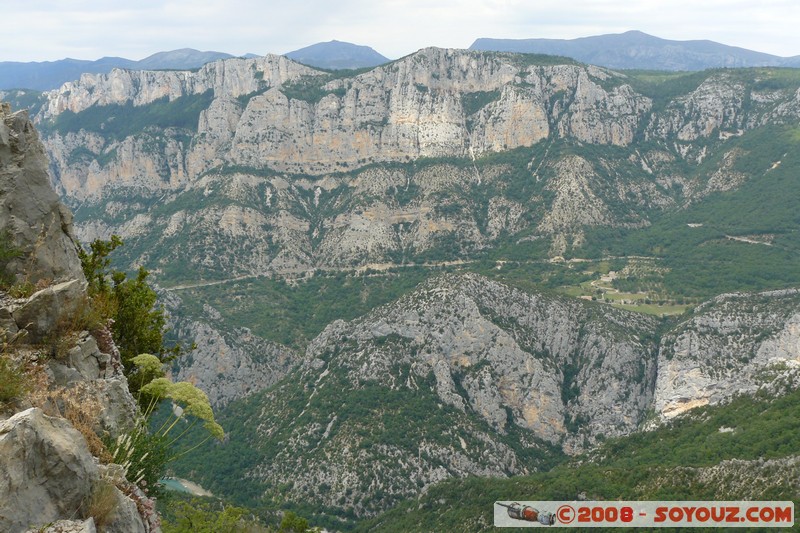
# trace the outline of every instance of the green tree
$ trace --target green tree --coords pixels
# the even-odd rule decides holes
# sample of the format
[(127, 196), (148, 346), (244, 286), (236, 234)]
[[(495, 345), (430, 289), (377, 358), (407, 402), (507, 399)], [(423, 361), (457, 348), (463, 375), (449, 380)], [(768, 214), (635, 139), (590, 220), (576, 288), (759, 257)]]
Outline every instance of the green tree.
[[(163, 364), (169, 362), (183, 351), (179, 343), (169, 348), (164, 345), (164, 337), (167, 331), (167, 317), (162, 307), (157, 304), (157, 295), (147, 282), (149, 274), (144, 268), (140, 267), (135, 277), (130, 278), (123, 272), (111, 269), (110, 254), (124, 243), (117, 235), (113, 235), (109, 241), (97, 239), (90, 244), (88, 252), (82, 248), (78, 252), (88, 284), (88, 291), (95, 307), (101, 309), (107, 318), (114, 319), (111, 327), (113, 338), (120, 352), (123, 365), (127, 375), (134, 370), (133, 358), (143, 353), (155, 354)], [(131, 391), (135, 394), (144, 384), (137, 380), (131, 386)]]
[(135, 278), (128, 278), (124, 273), (117, 271), (112, 274), (113, 286), (111, 294), (116, 306), (116, 311), (112, 328), (113, 335), (121, 354), (123, 364), (128, 372), (133, 368), (133, 358), (142, 353), (150, 353), (158, 356), (162, 362), (168, 362), (180, 353), (180, 345), (167, 348), (164, 344), (164, 336), (167, 330), (166, 325), (167, 317), (162, 307), (157, 305), (157, 294), (146, 281), (149, 274), (144, 268), (140, 267)]
[(108, 289), (108, 280), (111, 261), (109, 254), (124, 243), (118, 235), (112, 235), (111, 240), (105, 241), (98, 239), (94, 240), (90, 245), (91, 254), (81, 247), (78, 248), (78, 253), (86, 279), (88, 283), (88, 291), (90, 296), (107, 293)]
[(244, 518), (247, 511), (243, 508), (226, 505), (220, 505), (221, 508), (214, 509), (212, 505), (198, 500), (192, 500), (191, 502), (181, 501), (171, 510), (174, 515), (174, 520), (165, 521), (162, 527), (164, 533), (217, 533), (222, 532), (239, 533), (259, 531), (267, 531), (250, 522), (246, 522)]
[(294, 512), (289, 511), (284, 514), (278, 530), (282, 533), (306, 533), (309, 529), (307, 520), (295, 514)]

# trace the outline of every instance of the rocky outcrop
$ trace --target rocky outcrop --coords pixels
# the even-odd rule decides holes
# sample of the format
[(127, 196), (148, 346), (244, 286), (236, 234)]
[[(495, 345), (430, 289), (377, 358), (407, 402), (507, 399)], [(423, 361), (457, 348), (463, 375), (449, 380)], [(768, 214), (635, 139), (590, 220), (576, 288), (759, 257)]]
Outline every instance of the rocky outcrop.
[[(100, 511), (92, 505), (94, 495), (101, 490), (111, 490), (112, 507), (102, 514), (103, 530), (108, 533), (148, 532), (134, 502), (106, 479), (107, 467), (97, 465), (82, 435), (63, 418), (45, 416), (40, 409), (32, 408), (16, 414), (7, 420), (0, 422), (0, 454), (6, 466), (0, 475), (0, 528), (11, 533), (24, 531), (31, 526), (38, 531), (47, 526), (47, 531), (95, 531), (94, 512), (100, 520)], [(86, 522), (64, 521), (58, 526), (52, 522), (64, 517), (84, 517)]]
[[(644, 316), (559, 297), (521, 292), (477, 275), (443, 275), (420, 285), (415, 291), (350, 322), (334, 321), (309, 345), (303, 365), (275, 388), (259, 396), (259, 403), (271, 408), (252, 410), (247, 425), (256, 428), (252, 446), (269, 450), (268, 458), (246, 468), (253, 481), (263, 483), (267, 494), (299, 501), (308, 497), (364, 517), (446, 478), (469, 476), (511, 476), (534, 471), (555, 446), (574, 454), (603, 438), (635, 432), (652, 401), (657, 348), (650, 338), (657, 322)], [(311, 469), (301, 466), (310, 460), (315, 466)]]
[(181, 307), (182, 302), (175, 293), (161, 291), (161, 299), (170, 311), (172, 318), (171, 330), (187, 346), (196, 346), (182, 360), (174, 381), (189, 381), (205, 392), (214, 408), (221, 408), (232, 401), (260, 391), (278, 382), (300, 362), (300, 356), (290, 349), (259, 337), (246, 328), (235, 328), (229, 331), (223, 330), (225, 321), (218, 311), (207, 304), (203, 306), (203, 315), (190, 317)]
[(60, 518), (79, 516), (84, 512), (92, 493), (94, 483), (99, 479), (98, 468), (81, 434), (65, 420), (46, 416), (38, 409), (28, 409), (0, 423), (0, 453), (4, 466), (0, 475), (0, 528), (4, 531), (23, 531), (32, 526), (41, 526)]
[[(107, 327), (86, 319), (90, 310), (84, 275), (72, 235), (69, 212), (61, 205), (49, 184), (45, 152), (25, 112), (12, 114), (4, 103), (0, 108), (0, 232), (9, 238), (3, 238), (4, 254), (16, 257), (1, 266), (17, 279), (3, 280), (5, 284), (15, 283), (22, 295), (30, 287), (41, 289), (26, 297), (13, 298), (3, 290), (0, 294), (0, 320), (5, 338), (0, 356), (25, 369), (26, 393), (20, 397), (2, 398), (0, 432), (0, 531), (22, 532), (30, 528), (52, 531), (95, 531), (94, 512), (102, 531), (148, 533), (159, 531), (157, 516), (152, 520), (139, 511), (139, 506), (151, 501), (134, 486), (123, 479), (112, 482), (107, 479), (110, 466), (99, 466), (98, 459), (104, 455), (99, 435), (117, 436), (133, 427), (140, 412), (128, 388), (119, 357)], [(107, 512), (102, 515), (93, 505), (93, 498), (101, 490), (106, 492)]]
[(40, 343), (66, 330), (69, 323), (73, 321), (79, 307), (85, 304), (85, 281), (75, 279), (45, 288), (33, 294), (18, 307), (11, 312), (18, 330), (25, 330), (28, 335), (26, 340), (30, 343)]
[(751, 394), (764, 387), (772, 395), (800, 386), (800, 290), (787, 290), (753, 294), (724, 294), (695, 309), (694, 316), (664, 337), (660, 349), (654, 404), (656, 412), (663, 418), (671, 418), (698, 406), (718, 404), (739, 394)]
[(0, 104), (0, 226), (8, 235), (8, 246), (19, 250), (19, 256), (10, 260), (5, 268), (19, 280), (35, 284), (41, 280), (51, 281), (83, 280), (84, 276), (75, 251), (76, 246), (71, 233), (72, 215), (61, 203), (50, 185), (47, 156), (26, 111), (12, 113), (8, 104)]

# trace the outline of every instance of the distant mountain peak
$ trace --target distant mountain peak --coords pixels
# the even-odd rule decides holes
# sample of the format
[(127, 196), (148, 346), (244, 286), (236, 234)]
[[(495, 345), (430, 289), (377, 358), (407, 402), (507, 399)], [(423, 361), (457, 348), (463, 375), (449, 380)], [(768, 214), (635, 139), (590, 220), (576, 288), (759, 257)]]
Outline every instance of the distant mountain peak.
[(84, 73), (94, 73), (105, 74), (116, 68), (135, 70), (182, 70), (198, 68), (209, 62), (235, 57), (230, 54), (211, 51), (201, 51), (190, 48), (182, 48), (177, 50), (158, 52), (138, 61), (117, 57), (104, 57), (95, 61), (81, 60), (69, 58), (56, 61), (38, 62), (0, 62), (0, 90), (9, 89), (29, 89), (42, 91), (56, 89), (66, 82), (76, 80)]
[(582, 62), (617, 69), (639, 69), (681, 71), (692, 71), (723, 67), (730, 68), (772, 66), (796, 66), (797, 59), (781, 57), (706, 40), (668, 40), (636, 30), (630, 30), (622, 33), (593, 36), (571, 39), (505, 39), (479, 38), (469, 48), (475, 50), (558, 55), (572, 58)]
[(342, 69), (352, 69), (376, 66), (391, 61), (368, 46), (335, 40), (317, 43), (285, 54), (284, 55), (295, 61), (314, 67), (337, 70)]
[(137, 62), (135, 68), (144, 70), (153, 69), (188, 69), (197, 68), (209, 62), (224, 59), (235, 57), (230, 54), (212, 51), (201, 51), (190, 48), (175, 49), (177, 50), (159, 52), (151, 55)]

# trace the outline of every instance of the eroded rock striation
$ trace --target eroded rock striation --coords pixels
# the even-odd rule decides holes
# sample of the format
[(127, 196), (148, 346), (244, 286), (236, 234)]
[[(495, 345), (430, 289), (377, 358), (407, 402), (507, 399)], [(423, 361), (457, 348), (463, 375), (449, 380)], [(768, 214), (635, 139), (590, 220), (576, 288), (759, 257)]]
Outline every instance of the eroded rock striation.
[(693, 317), (680, 325), (664, 337), (660, 350), (654, 405), (655, 411), (665, 418), (671, 418), (698, 406), (720, 403), (738, 394), (752, 394), (762, 388), (772, 396), (800, 385), (800, 291), (793, 289), (751, 294), (724, 294), (696, 308)]
[(365, 72), (333, 75), (276, 56), (218, 61), (193, 72), (114, 71), (107, 75), (88, 75), (47, 94), (37, 117), (41, 122), (57, 188), (72, 205), (81, 206), (77, 235), (85, 240), (115, 232), (128, 240), (130, 263), (143, 264), (158, 275), (175, 279), (175, 257), (189, 257), (194, 270), (180, 272), (188, 279), (298, 272), (406, 261), (437, 256), (473, 255), (502, 242), (543, 239), (552, 257), (582, 246), (591, 228), (643, 228), (665, 211), (696, 203), (716, 191), (734, 190), (755, 176), (738, 163), (755, 156), (737, 140), (760, 128), (791, 126), (800, 118), (800, 88), (768, 72), (713, 71), (658, 90), (631, 76), (598, 67), (511, 54), (428, 48)]

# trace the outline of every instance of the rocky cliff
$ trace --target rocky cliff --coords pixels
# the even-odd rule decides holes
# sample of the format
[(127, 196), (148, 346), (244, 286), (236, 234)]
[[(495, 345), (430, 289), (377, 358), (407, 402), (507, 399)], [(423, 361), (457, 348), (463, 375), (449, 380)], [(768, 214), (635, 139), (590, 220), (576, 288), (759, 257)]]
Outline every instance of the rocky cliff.
[(698, 406), (721, 403), (737, 395), (752, 395), (758, 391), (774, 396), (796, 389), (800, 383), (800, 290), (788, 290), (754, 294), (724, 294), (696, 308), (692, 317), (671, 331), (664, 337), (660, 349), (654, 403), (655, 411), (664, 418), (671, 418)]
[[(0, 378), (2, 394), (0, 403), (0, 529), (7, 532), (56, 531), (73, 526), (83, 531), (95, 531), (95, 525), (109, 532), (151, 532), (160, 530), (152, 503), (139, 488), (125, 480), (121, 467), (111, 464), (99, 436), (116, 437), (135, 425), (139, 410), (131, 394), (107, 326), (86, 321), (87, 305), (86, 283), (71, 232), (71, 217), (50, 187), (44, 150), (25, 112), (12, 113), (5, 103), (0, 108), (0, 228), (4, 233), (4, 287), (0, 292)], [(96, 503), (101, 492), (105, 499), (105, 512), (101, 513)]]
[[(234, 442), (191, 460), (214, 466), (233, 447), (248, 446), (245, 475), (254, 487), (262, 487), (274, 501), (313, 499), (327, 506), (365, 517), (441, 480), (468, 475), (508, 477), (541, 469), (564, 451), (573, 454), (605, 438), (634, 432), (651, 405), (657, 349), (651, 334), (656, 321), (640, 315), (542, 294), (527, 294), (474, 275), (446, 275), (422, 284), (417, 290), (356, 320), (334, 322), (310, 344), (301, 367), (268, 392), (255, 395), (229, 409), (230, 423), (240, 429)], [(224, 493), (226, 476), (211, 469), (191, 472)]]
[(723, 295), (698, 307), (694, 314), (666, 331), (657, 319), (595, 303), (515, 289), (474, 274), (448, 274), (429, 279), (412, 292), (353, 321), (334, 321), (309, 344), (303, 363), (273, 388), (235, 403), (223, 416), (237, 431), (228, 444), (207, 450), (181, 467), (221, 493), (239, 493), (225, 478), (231, 477), (223, 458), (234, 452), (246, 456), (239, 472), (269, 502), (318, 500), (347, 522), (350, 515), (370, 516), (445, 479), (472, 476), (509, 477), (548, 469), (550, 462), (591, 449), (611, 437), (625, 436), (659, 425), (694, 407), (726, 403), (740, 394), (779, 396), (795, 391), (800, 381), (800, 330), (795, 326), (800, 305), (797, 291)]
[(8, 244), (19, 251), (18, 257), (12, 257), (6, 266), (8, 273), (32, 283), (47, 281), (83, 280), (83, 275), (75, 250), (75, 243), (72, 234), (72, 215), (62, 204), (50, 185), (48, 173), (48, 161), (38, 135), (30, 121), (27, 112), (12, 113), (8, 104), (2, 103), (0, 126), (0, 220), (0, 226), (8, 235)]
[(763, 151), (748, 139), (763, 128), (790, 128), (800, 118), (800, 80), (792, 70), (714, 71), (652, 78), (535, 56), (429, 48), (366, 72), (329, 74), (277, 57), (218, 61), (193, 72), (115, 71), (107, 75), (90, 75), (46, 94), (37, 116), (51, 160), (56, 187), (77, 210), (77, 232), (81, 240), (116, 232), (138, 247), (127, 252), (132, 263), (145, 264), (163, 279), (175, 280), (174, 257), (191, 257), (196, 268), (180, 280), (305, 271), (470, 255), (506, 243), (542, 241), (552, 257), (581, 248), (592, 228), (643, 228), (666, 212), (702, 201), (714, 192), (737, 189), (781, 160), (759, 161)]
[(194, 343), (196, 347), (180, 360), (175, 372), (175, 381), (189, 381), (206, 392), (212, 405), (219, 409), (230, 402), (260, 391), (278, 382), (300, 362), (300, 356), (291, 349), (276, 343), (265, 340), (246, 328), (225, 328), (225, 321), (218, 311), (206, 303), (201, 314), (187, 313), (181, 298), (174, 293), (162, 291), (159, 298), (169, 312), (171, 319), (171, 329), (174, 335), (190, 344)]

